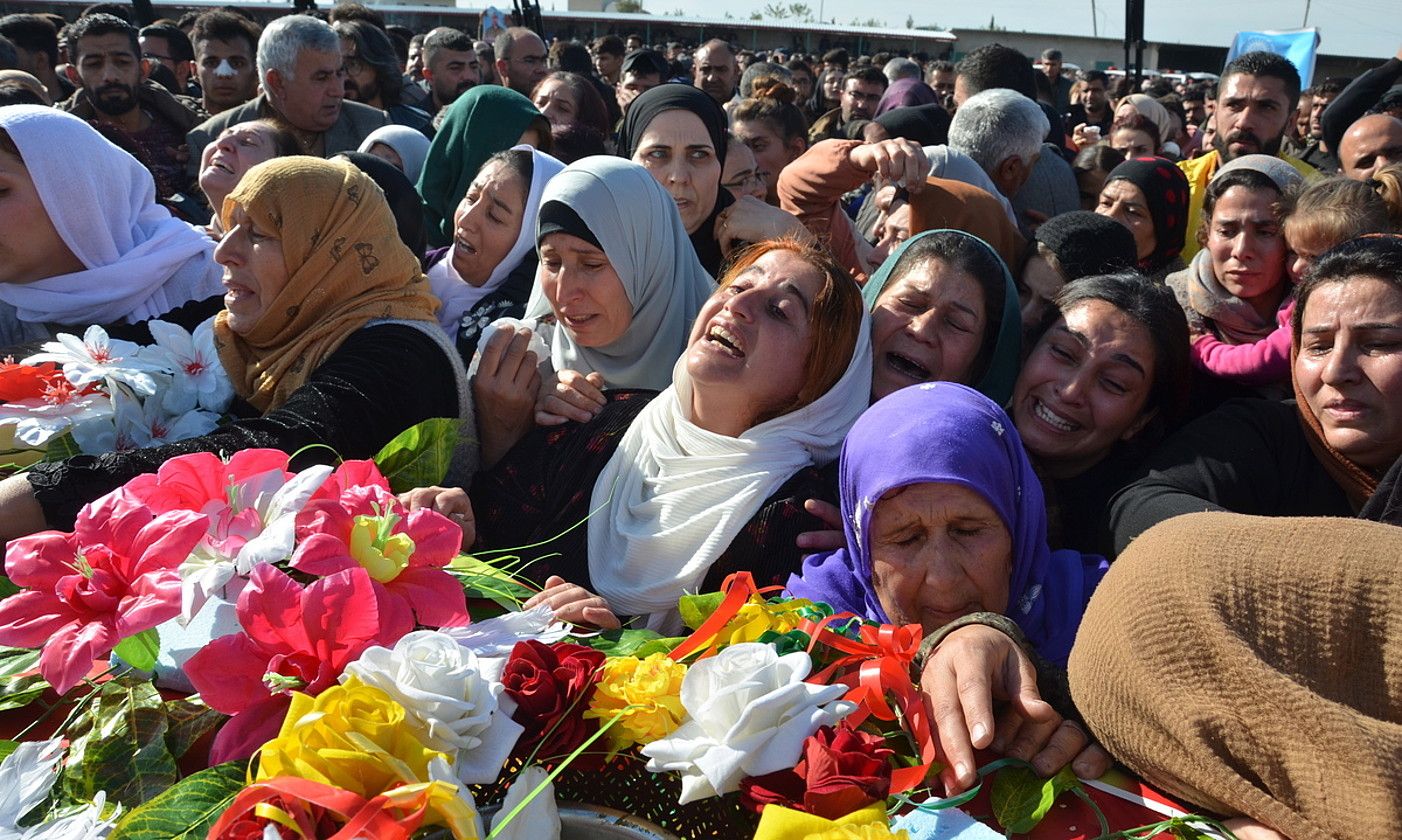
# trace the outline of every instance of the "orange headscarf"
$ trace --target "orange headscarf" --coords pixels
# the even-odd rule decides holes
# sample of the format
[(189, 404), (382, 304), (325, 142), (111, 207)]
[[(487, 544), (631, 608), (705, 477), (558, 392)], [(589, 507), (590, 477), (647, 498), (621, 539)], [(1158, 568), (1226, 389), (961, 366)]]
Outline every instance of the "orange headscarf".
[(229, 231), (233, 206), (240, 205), (258, 227), (278, 234), (289, 279), (251, 330), (241, 336), (229, 328), (227, 310), (216, 316), (215, 334), (220, 357), (237, 393), (263, 412), (277, 408), (353, 333), (377, 318), (432, 322), (438, 305), (417, 260), (398, 238), (396, 223), (382, 191), (371, 178), (348, 161), (298, 156), (274, 159), (251, 168), (224, 203), (220, 220)]

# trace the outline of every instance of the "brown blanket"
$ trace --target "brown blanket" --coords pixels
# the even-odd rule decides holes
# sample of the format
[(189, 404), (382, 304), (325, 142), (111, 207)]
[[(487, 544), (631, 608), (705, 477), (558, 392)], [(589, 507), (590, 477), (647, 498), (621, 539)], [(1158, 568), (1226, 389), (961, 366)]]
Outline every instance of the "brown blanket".
[(1402, 528), (1365, 521), (1329, 518), (1266, 518), (1204, 512), (1168, 520), (1140, 536), (1116, 562), (1090, 602), (1070, 658), (1069, 673), (1074, 701), (1098, 740), (1118, 759), (1163, 790), (1223, 815), (1247, 815), (1297, 840), (1394, 837), (1402, 820)]

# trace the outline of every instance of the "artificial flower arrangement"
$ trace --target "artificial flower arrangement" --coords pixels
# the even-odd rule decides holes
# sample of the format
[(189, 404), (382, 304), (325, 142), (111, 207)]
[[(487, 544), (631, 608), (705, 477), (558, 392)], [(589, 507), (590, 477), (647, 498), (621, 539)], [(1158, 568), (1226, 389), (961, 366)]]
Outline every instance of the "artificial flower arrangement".
[(212, 317), (192, 332), (160, 320), (147, 321), (154, 343), (147, 346), (112, 338), (99, 326), (90, 326), (81, 337), (65, 333), (42, 345), (41, 352), (17, 362), (9, 358), (0, 363), (0, 465), (26, 467), (44, 458), (128, 450), (178, 441), (212, 432), (233, 398), (233, 389), (215, 350)]
[[(932, 801), (926, 785), (936, 762), (933, 732), (909, 670), (919, 641), (919, 627), (876, 626), (816, 604), (759, 592), (745, 574), (728, 581), (724, 592), (682, 597), (678, 609), (692, 633), (671, 639), (641, 629), (593, 633), (559, 624), (544, 607), (469, 622), (468, 595), (496, 613), (530, 591), (487, 563), (460, 555), (461, 528), (435, 510), (407, 510), (393, 491), (424, 479), (393, 464), (423, 465), (447, 432), (412, 430), (378, 459), (292, 471), (288, 454), (270, 450), (179, 456), (82, 509), (72, 533), (45, 532), (10, 542), (5, 559), (11, 593), (0, 602), (0, 690), (0, 711), (25, 707), (35, 721), (13, 740), (0, 742), (0, 788), (18, 792), (0, 800), (0, 837), (255, 840), (559, 837), (556, 797), (596, 802), (613, 790), (630, 808), (680, 836), (867, 838), (916, 837), (890, 820), (898, 812), (931, 813), (968, 800)], [(167, 631), (222, 605), (232, 607), (237, 623), (208, 636), (178, 668), (197, 694), (164, 696), (152, 679)], [(1002, 824), (1028, 831), (1075, 778), (1037, 779), (1023, 767), (997, 774), (991, 799)], [(54, 738), (25, 739), (59, 722)], [(496, 809), (490, 832), (481, 814)]]

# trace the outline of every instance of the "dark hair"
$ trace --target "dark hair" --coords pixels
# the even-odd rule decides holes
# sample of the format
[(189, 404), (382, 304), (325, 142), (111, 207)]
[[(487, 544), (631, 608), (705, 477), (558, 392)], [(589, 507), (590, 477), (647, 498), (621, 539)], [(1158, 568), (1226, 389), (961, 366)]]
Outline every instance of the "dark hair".
[(844, 48), (835, 48), (824, 53), (821, 59), (823, 64), (835, 64), (847, 68), (850, 64), (850, 60), (849, 53)]
[(1292, 319), (1292, 335), (1295, 346), (1299, 346), (1302, 334), (1303, 316), (1308, 298), (1318, 287), (1330, 282), (1346, 282), (1357, 277), (1377, 278), (1402, 289), (1402, 236), (1395, 234), (1374, 234), (1351, 239), (1326, 252), (1312, 266), (1295, 292), (1297, 304)]
[[(1229, 189), (1240, 186), (1251, 190), (1266, 190), (1281, 196), (1280, 187), (1271, 178), (1256, 170), (1242, 168), (1225, 171), (1210, 181), (1205, 192), (1196, 239), (1200, 246), (1205, 244), (1208, 230), (1216, 203)], [(1273, 209), (1279, 219), (1279, 202), (1273, 202)]]
[(171, 52), (171, 58), (176, 61), (194, 61), (194, 52), (189, 37), (174, 24), (164, 23), (157, 23), (142, 28), (139, 32), (140, 37), (157, 37), (165, 39)]
[(844, 89), (848, 82), (854, 80), (865, 83), (879, 85), (883, 90), (890, 84), (884, 73), (879, 69), (873, 66), (866, 66), (855, 70), (847, 74), (843, 81)]
[(131, 16), (131, 7), (122, 3), (98, 2), (85, 7), (79, 16), (79, 20), (92, 15), (106, 15), (115, 17), (130, 24), (133, 23)]
[(133, 57), (140, 59), (141, 53), (139, 42), (139, 31), (126, 20), (104, 13), (97, 13), (82, 17), (68, 28), (67, 41), (67, 51), (70, 62), (77, 64), (80, 58), (78, 50), (80, 40), (85, 37), (115, 34), (128, 35)]
[(1180, 103), (1195, 102), (1204, 102), (1208, 97), (1208, 92), (1205, 85), (1197, 84), (1187, 86), (1180, 99)]
[(978, 381), (985, 373), (1002, 327), (1006, 293), (1006, 265), (993, 249), (970, 235), (954, 231), (940, 231), (913, 241), (901, 255), (899, 261), (892, 269), (886, 285), (887, 290), (907, 274), (936, 258), (950, 268), (971, 275), (980, 288), (985, 309), (985, 328), (977, 358), (978, 369), (971, 371), (971, 381)]
[(953, 62), (946, 60), (937, 60), (929, 64), (927, 71), (927, 77), (936, 72), (957, 72), (956, 66)]
[(1340, 93), (1351, 83), (1352, 79), (1348, 77), (1329, 77), (1311, 88), (1313, 95), (1336, 95)]
[(506, 149), (490, 156), (479, 168), (478, 174), (490, 164), (501, 163), (514, 176), (520, 178), (525, 186), (525, 191), (528, 192), (533, 178), (534, 158), (532, 152), (526, 149)]
[(304, 153), (301, 143), (291, 131), (281, 122), (272, 118), (259, 118), (240, 125), (250, 125), (255, 124), (269, 128), (274, 151), (276, 157), (284, 157), (300, 155)]
[(1072, 164), (1074, 170), (1087, 171), (1098, 169), (1108, 173), (1126, 160), (1123, 153), (1112, 148), (1108, 144), (1098, 143), (1081, 150), (1076, 156)]
[(565, 126), (551, 125), (551, 154), (559, 160), (568, 165), (585, 157), (607, 154), (605, 135), (593, 126), (582, 123), (575, 123)]
[(621, 58), (626, 52), (626, 46), (624, 40), (619, 36), (610, 34), (598, 38), (595, 43), (595, 52), (616, 56)]
[(355, 42), (357, 58), (369, 65), (374, 70), (382, 102), (387, 107), (399, 104), (402, 85), (402, 65), (387, 34), (381, 29), (363, 20), (357, 19), (341, 19), (332, 26), (340, 36)]
[(421, 53), (421, 60), (426, 67), (430, 64), (433, 56), (438, 50), (443, 49), (461, 52), (474, 52), (474, 43), (471, 37), (459, 30), (447, 27), (439, 27), (428, 34), (423, 41)]
[(0, 70), (18, 69), (18, 53), (14, 44), (2, 35), (0, 35)]
[(731, 116), (732, 123), (739, 121), (762, 121), (768, 124), (775, 133), (787, 142), (797, 137), (807, 139), (807, 122), (794, 102), (795, 94), (793, 89), (775, 80), (764, 80), (754, 88), (754, 97), (742, 100), (733, 110)]
[(344, 22), (364, 22), (384, 33), (386, 22), (382, 13), (357, 2), (336, 2), (329, 11), (327, 21), (333, 25)]
[(1061, 50), (1054, 48), (1050, 48), (1045, 50), (1044, 50), (1041, 56), (1043, 60), (1062, 61), (1063, 59), (1063, 54)]
[(257, 46), (261, 31), (257, 24), (237, 14), (218, 9), (199, 14), (194, 23), (190, 35), (191, 42), (197, 44), (202, 41), (215, 40), (233, 42), (241, 38), (248, 41), (250, 58), (255, 57)]
[(51, 67), (58, 63), (58, 41), (57, 30), (51, 21), (45, 17), (35, 14), (12, 14), (0, 18), (0, 35), (8, 39), (16, 46), (29, 52), (41, 52), (48, 56)]
[(982, 46), (965, 56), (956, 66), (957, 73), (964, 81), (964, 89), (971, 95), (994, 88), (1007, 88), (1022, 94), (1030, 99), (1036, 99), (1035, 73), (1028, 58), (1018, 50), (995, 43)]
[(563, 41), (554, 44), (549, 48), (548, 55), (550, 69), (585, 75), (589, 75), (593, 73), (592, 57), (585, 46), (577, 42), (571, 41), (567, 42)]
[(538, 83), (532, 91), (532, 101), (536, 94), (546, 83), (554, 81), (562, 83), (570, 91), (575, 103), (577, 123), (587, 126), (605, 136), (611, 132), (611, 126), (606, 106), (601, 96), (589, 79), (575, 72), (555, 71), (550, 73)]
[(15, 105), (33, 105), (48, 106), (52, 104), (44, 100), (38, 93), (28, 86), (17, 82), (0, 82), (0, 107)]
[(1089, 69), (1085, 69), (1080, 72), (1078, 77), (1080, 81), (1088, 83), (1097, 81), (1108, 84), (1108, 76), (1103, 70)]
[(1295, 65), (1283, 56), (1264, 51), (1253, 51), (1241, 55), (1226, 65), (1221, 75), (1221, 81), (1225, 82), (1230, 77), (1236, 75), (1246, 75), (1275, 78), (1285, 82), (1287, 100), (1293, 105), (1299, 98), (1301, 90), (1301, 81), (1299, 73)]
[(1144, 327), (1154, 348), (1154, 376), (1145, 411), (1157, 410), (1157, 414), (1146, 430), (1153, 428), (1156, 435), (1171, 427), (1186, 411), (1192, 374), (1188, 327), (1185, 314), (1174, 293), (1167, 285), (1155, 282), (1135, 271), (1085, 277), (1071, 281), (1062, 288), (1056, 299), (1057, 309), (1063, 313), (1084, 301), (1099, 300), (1108, 303)]
[(792, 58), (783, 64), (792, 73), (803, 72), (807, 73), (811, 78), (816, 76), (812, 67), (809, 63), (799, 58)]

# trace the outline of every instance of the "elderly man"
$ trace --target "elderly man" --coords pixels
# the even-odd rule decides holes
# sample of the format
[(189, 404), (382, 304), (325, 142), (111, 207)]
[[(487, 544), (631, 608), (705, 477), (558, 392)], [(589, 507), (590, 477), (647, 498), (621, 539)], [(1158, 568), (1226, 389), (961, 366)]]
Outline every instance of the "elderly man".
[[(1038, 104), (1012, 90), (997, 88), (979, 93), (964, 101), (950, 125), (948, 145), (950, 150), (966, 155), (979, 165), (999, 194), (1010, 200), (1016, 196), (1028, 179), (1042, 152), (1044, 139), (1049, 127), (1047, 118)], [(958, 179), (957, 175), (944, 175), (948, 177)]]
[(258, 80), (255, 58), (260, 31), (257, 25), (239, 15), (221, 10), (212, 10), (202, 14), (195, 20), (190, 37), (193, 44), (204, 109), (209, 115), (216, 115), (245, 104), (256, 95)]
[(531, 30), (523, 27), (511, 27), (497, 37), (494, 46), (496, 58), (495, 65), (502, 84), (529, 98), (536, 84), (546, 77), (549, 71), (546, 61), (547, 53), (546, 46), (541, 38)]
[(229, 126), (261, 118), (274, 118), (285, 124), (298, 141), (304, 153), (325, 158), (343, 151), (354, 151), (369, 133), (389, 123), (384, 111), (345, 99), (346, 76), (339, 33), (326, 23), (307, 15), (289, 15), (274, 20), (264, 31), (257, 51), (257, 69), (264, 92), (249, 103), (213, 117), (188, 132), (189, 170), (195, 176), (203, 148)]
[(482, 64), (472, 39), (465, 33), (449, 27), (440, 27), (430, 31), (424, 41), (422, 54), (424, 79), (431, 93), (425, 109), (433, 116), (451, 104), (466, 91), (481, 82), (481, 72)]
[(186, 174), (182, 137), (199, 121), (195, 111), (162, 87), (147, 80), (151, 64), (140, 56), (137, 28), (112, 15), (94, 14), (82, 18), (69, 28), (69, 79), (80, 88), (57, 107), (79, 117), (117, 128), (130, 137), (146, 156), (161, 198), (192, 192), (193, 182)]
[(1389, 165), (1402, 163), (1402, 120), (1387, 114), (1374, 114), (1363, 117), (1355, 122), (1343, 136), (1338, 152), (1343, 174), (1350, 179), (1365, 181), (1373, 177), (1377, 170)]
[(1300, 79), (1297, 69), (1289, 60), (1269, 52), (1258, 51), (1243, 54), (1228, 64), (1220, 78), (1214, 115), (1215, 129), (1211, 151), (1199, 157), (1177, 163), (1190, 183), (1187, 233), (1182, 258), (1189, 262), (1198, 251), (1197, 232), (1207, 186), (1221, 165), (1248, 154), (1266, 154), (1280, 157), (1308, 178), (1317, 176), (1314, 167), (1281, 152), (1282, 142), (1300, 92)]
[(693, 66), (694, 86), (705, 92), (721, 106), (735, 97), (740, 74), (736, 54), (728, 42), (718, 39), (712, 39), (701, 46), (695, 53)]

